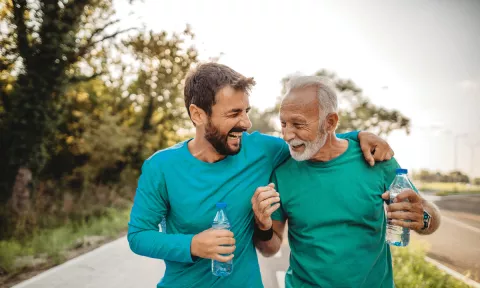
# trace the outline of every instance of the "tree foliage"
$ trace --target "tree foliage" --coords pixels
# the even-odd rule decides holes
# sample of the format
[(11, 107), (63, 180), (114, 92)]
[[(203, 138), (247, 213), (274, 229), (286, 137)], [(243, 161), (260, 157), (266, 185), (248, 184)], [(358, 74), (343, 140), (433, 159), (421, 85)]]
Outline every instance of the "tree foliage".
[(0, 9), (1, 19), (0, 23), (2, 31), (0, 38), (0, 97), (1, 101), (0, 142), (0, 184), (0, 200), (4, 201), (8, 199), (11, 193), (10, 189), (19, 168), (24, 167), (33, 171), (35, 176), (41, 172), (49, 159), (48, 148), (52, 143), (62, 107), (62, 97), (66, 85), (77, 82), (92, 79), (105, 72), (100, 64), (88, 63), (88, 59), (123, 31), (113, 29), (118, 20), (112, 20), (113, 11), (111, 0), (85, 0), (69, 1), (45, 0), (41, 1), (5, 0)]
[[(154, 152), (185, 138), (189, 131), (190, 123), (183, 107), (183, 79), (197, 60), (198, 52), (188, 44), (194, 36), (189, 27), (179, 33), (156, 32), (130, 29), (119, 30), (111, 0), (45, 1), (19, 1), (7, 0), (0, 4), (0, 147), (0, 227), (0, 238), (14, 234), (19, 236), (18, 231), (32, 231), (34, 227), (52, 226), (64, 217), (84, 219), (103, 212), (105, 208), (133, 197), (140, 166), (144, 159)], [(12, 205), (20, 209), (3, 209)]]
[(469, 183), (470, 180), (468, 176), (460, 171), (452, 171), (448, 173), (435, 172), (423, 169), (413, 174), (413, 178), (420, 181), (427, 182), (433, 182), (454, 183)]
[[(389, 110), (371, 103), (363, 94), (362, 89), (357, 86), (352, 80), (340, 78), (335, 74), (326, 70), (319, 70), (315, 75), (326, 77), (330, 79), (338, 92), (339, 108), (339, 125), (337, 129), (338, 132), (343, 132), (355, 130), (370, 131), (382, 136), (388, 135), (391, 131), (402, 129), (409, 133), (410, 129), (410, 120), (405, 116), (396, 110)], [(272, 116), (277, 116), (279, 112), (281, 99), (279, 98), (273, 107), (267, 110), (263, 114), (258, 111), (252, 111), (252, 118), (255, 122), (253, 128), (266, 133), (273, 133), (278, 132), (278, 128), (271, 121)], [(286, 85), (289, 79), (288, 76), (281, 80), (282, 86), (281, 96), (285, 94)]]

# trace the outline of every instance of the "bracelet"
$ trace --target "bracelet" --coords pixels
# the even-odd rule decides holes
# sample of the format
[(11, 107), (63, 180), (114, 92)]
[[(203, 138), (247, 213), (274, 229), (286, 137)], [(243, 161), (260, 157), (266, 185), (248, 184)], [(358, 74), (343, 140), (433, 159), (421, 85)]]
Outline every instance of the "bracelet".
[(272, 239), (273, 235), (273, 227), (267, 230), (261, 230), (255, 223), (254, 228), (254, 235), (255, 239), (262, 241), (268, 241)]

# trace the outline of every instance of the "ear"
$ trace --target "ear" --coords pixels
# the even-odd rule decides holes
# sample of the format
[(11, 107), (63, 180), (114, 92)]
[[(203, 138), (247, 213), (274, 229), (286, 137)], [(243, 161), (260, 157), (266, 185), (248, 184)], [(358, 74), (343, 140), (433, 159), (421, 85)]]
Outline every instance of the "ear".
[(338, 124), (339, 118), (337, 113), (335, 112), (334, 112), (327, 115), (326, 122), (326, 130), (331, 133), (332, 132), (336, 130)]
[(192, 120), (192, 121), (195, 125), (196, 126), (200, 126), (206, 124), (208, 120), (208, 117), (206, 113), (203, 109), (199, 107), (194, 104), (191, 104), (189, 107), (190, 116)]

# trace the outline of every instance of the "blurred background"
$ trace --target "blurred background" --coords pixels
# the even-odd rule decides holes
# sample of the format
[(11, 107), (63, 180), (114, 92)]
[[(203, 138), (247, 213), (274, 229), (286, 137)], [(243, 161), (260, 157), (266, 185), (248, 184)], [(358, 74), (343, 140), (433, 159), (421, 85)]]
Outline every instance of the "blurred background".
[[(416, 236), (411, 248), (395, 251), (395, 280), (398, 287), (466, 287), (480, 280), (480, 158), (480, 1), (396, 1), (276, 1), (70, 0), (0, 0), (0, 284), (1, 288), (11, 286), (124, 235), (141, 165), (152, 153), (193, 136), (183, 99), (183, 83), (187, 72), (201, 62), (214, 61), (225, 64), (247, 76), (255, 77), (257, 84), (251, 94), (253, 130), (279, 135), (278, 113), (279, 101), (286, 79), (295, 73), (331, 76), (339, 92), (341, 112), (339, 132), (355, 130), (371, 131), (385, 138), (393, 148), (397, 159), (426, 197), (440, 207), (445, 220), (433, 236)], [(281, 278), (288, 265), (288, 243), (275, 259), (261, 259), (265, 287), (281, 287)], [(142, 267), (141, 257), (133, 255), (125, 245), (122, 258), (110, 264), (106, 253), (103, 269), (125, 260), (126, 270)], [(162, 267), (148, 274), (152, 282), (141, 286), (155, 285), (163, 275)], [(81, 284), (86, 279), (57, 270), (68, 280)], [(45, 286), (33, 281), (28, 287), (53, 287), (44, 276)], [(102, 281), (89, 287), (108, 287)]]

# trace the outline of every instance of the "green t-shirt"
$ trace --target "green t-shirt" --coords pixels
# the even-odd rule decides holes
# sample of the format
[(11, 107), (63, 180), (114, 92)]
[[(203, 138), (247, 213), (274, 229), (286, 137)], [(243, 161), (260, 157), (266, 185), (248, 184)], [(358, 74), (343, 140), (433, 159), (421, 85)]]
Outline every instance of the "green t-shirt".
[(327, 162), (297, 161), (290, 159), (277, 168), (271, 177), (281, 198), (281, 207), (271, 216), (275, 220), (284, 221), (288, 218), (288, 238), (291, 250), (290, 266), (286, 274), (286, 287), (366, 287), (394, 287), (390, 250), (385, 241), (386, 225), (386, 218), (384, 210), (384, 202), (381, 196), (388, 188), (396, 174), (396, 170), (399, 166), (395, 159), (377, 163), (371, 168), (364, 159), (359, 143), (349, 140), (348, 149), (341, 155)]

